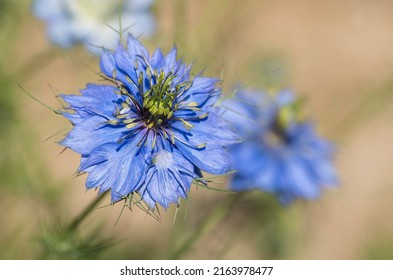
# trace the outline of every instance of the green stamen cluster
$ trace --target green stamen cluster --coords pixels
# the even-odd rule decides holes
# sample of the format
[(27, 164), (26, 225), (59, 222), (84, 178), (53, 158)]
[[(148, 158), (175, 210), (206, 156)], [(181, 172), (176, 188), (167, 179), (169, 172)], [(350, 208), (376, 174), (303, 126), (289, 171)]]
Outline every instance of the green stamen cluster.
[(303, 99), (298, 99), (293, 102), (284, 106), (281, 107), (278, 112), (276, 118), (279, 126), (283, 129), (287, 129), (290, 124), (294, 122), (300, 122), (302, 118), (301, 113), (301, 108), (303, 103)]
[[(174, 87), (172, 86), (173, 81), (176, 77), (171, 71), (167, 75), (161, 70), (158, 74), (155, 70), (153, 74), (148, 67), (146, 72), (150, 83), (150, 89), (143, 93), (143, 103), (142, 105), (144, 114), (144, 121), (148, 128), (153, 128), (158, 126), (170, 119), (171, 119), (175, 111), (178, 110), (179, 104), (175, 102), (176, 98), (182, 93), (191, 87), (192, 82), (184, 82)], [(141, 84), (144, 76), (140, 75), (138, 84)]]
[(290, 104), (281, 107), (278, 111), (270, 134), (268, 133), (266, 137), (268, 142), (275, 145), (283, 143), (287, 141), (287, 130), (290, 125), (295, 122), (300, 122), (301, 120), (300, 111), (301, 103), (297, 100)]

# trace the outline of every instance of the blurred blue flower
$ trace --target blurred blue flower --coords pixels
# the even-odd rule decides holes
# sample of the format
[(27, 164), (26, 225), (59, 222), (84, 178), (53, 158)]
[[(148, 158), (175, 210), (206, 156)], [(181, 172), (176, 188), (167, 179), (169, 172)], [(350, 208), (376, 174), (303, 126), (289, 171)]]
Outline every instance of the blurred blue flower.
[[(52, 0), (35, 0), (33, 3), (33, 13), (39, 18), (44, 19), (47, 23), (47, 31), (49, 39), (54, 43), (63, 48), (68, 48), (78, 43), (84, 44), (87, 49), (93, 53), (100, 54), (103, 48), (112, 49), (116, 48), (120, 36), (112, 29), (119, 30), (131, 26), (127, 31), (137, 36), (149, 36), (153, 34), (155, 30), (155, 21), (153, 16), (149, 10), (153, 0)], [(121, 17), (122, 25), (120, 29), (119, 22), (119, 16)]]
[(323, 186), (332, 186), (337, 184), (337, 176), (332, 161), (334, 149), (331, 143), (317, 135), (311, 122), (301, 121), (299, 114), (299, 100), (296, 100), (292, 91), (284, 90), (273, 97), (268, 95), (263, 92), (241, 91), (237, 93), (236, 98), (225, 101), (222, 105), (227, 108), (223, 114), (224, 118), (232, 122), (245, 140), (244, 142), (231, 146), (230, 151), (234, 169), (237, 170), (231, 180), (231, 188), (236, 191), (245, 191), (259, 189), (269, 192), (274, 193), (283, 204), (290, 204), (295, 198), (314, 199), (318, 197)]
[(72, 122), (73, 128), (60, 144), (81, 154), (81, 162), (78, 172), (87, 172), (86, 188), (99, 188), (100, 193), (110, 189), (113, 203), (137, 192), (151, 209), (158, 203), (166, 209), (172, 202), (177, 203), (180, 197), (186, 198), (193, 179), (202, 178), (201, 170), (213, 174), (224, 174), (231, 170), (229, 155), (224, 146), (238, 141), (238, 135), (231, 130), (229, 124), (218, 115), (219, 107), (214, 106), (222, 92), (215, 86), (219, 79), (203, 77), (198, 75), (193, 79), (190, 74), (190, 67), (178, 60), (175, 47), (165, 56), (159, 48), (151, 56), (141, 43), (130, 35), (125, 50), (120, 43), (115, 52), (105, 50), (101, 56), (100, 67), (103, 73), (102, 77), (112, 84), (106, 85), (89, 84), (81, 91), (81, 95), (61, 95), (62, 99), (70, 106), (61, 113)]

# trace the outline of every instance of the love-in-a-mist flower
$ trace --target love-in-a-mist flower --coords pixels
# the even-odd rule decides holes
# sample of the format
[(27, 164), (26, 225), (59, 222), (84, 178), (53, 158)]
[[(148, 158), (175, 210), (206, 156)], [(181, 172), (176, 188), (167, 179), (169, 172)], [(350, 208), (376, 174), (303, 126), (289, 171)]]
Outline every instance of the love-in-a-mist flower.
[(230, 160), (225, 146), (238, 141), (238, 135), (233, 132), (229, 124), (218, 115), (219, 108), (215, 106), (221, 93), (217, 85), (218, 79), (198, 76), (192, 78), (189, 67), (176, 58), (176, 47), (165, 56), (159, 48), (150, 56), (145, 47), (132, 36), (128, 36), (127, 49), (119, 44), (115, 52), (105, 50), (101, 57), (100, 67), (104, 78), (112, 83), (107, 85), (88, 84), (86, 88), (81, 91), (81, 95), (64, 95), (60, 96), (70, 105), (62, 114), (72, 122), (73, 127), (61, 144), (81, 154), (81, 162), (78, 172), (88, 172), (86, 183), (87, 189), (98, 188), (100, 193), (110, 190), (113, 203), (137, 192), (151, 209), (157, 204), (167, 209), (171, 202), (177, 203), (180, 198), (186, 198), (193, 180), (202, 176), (201, 171), (213, 174), (225, 174), (231, 170)]
[(291, 90), (283, 90), (274, 96), (270, 96), (263, 92), (251, 91), (241, 91), (237, 93), (236, 98), (223, 102), (227, 108), (223, 116), (234, 124), (245, 141), (231, 146), (230, 151), (235, 171), (231, 181), (231, 188), (236, 191), (245, 191), (258, 189), (275, 194), (283, 204), (288, 204), (296, 198), (315, 199), (319, 196), (322, 187), (336, 185), (337, 177), (333, 162), (334, 149), (331, 143), (318, 135), (315, 131), (314, 126), (311, 122), (301, 120), (299, 113), (300, 106)]
[[(37, 17), (46, 21), (47, 25), (47, 33), (50, 40), (64, 49), (79, 43), (84, 44), (87, 49), (93, 53), (100, 54), (102, 47), (109, 49), (116, 48), (119, 36), (115, 30), (120, 31), (130, 27), (127, 31), (137, 36), (147, 37), (152, 35), (155, 30), (155, 21), (153, 16), (149, 10), (154, 0), (34, 0), (33, 5), (33, 12)], [(122, 26), (119, 25), (121, 19)]]

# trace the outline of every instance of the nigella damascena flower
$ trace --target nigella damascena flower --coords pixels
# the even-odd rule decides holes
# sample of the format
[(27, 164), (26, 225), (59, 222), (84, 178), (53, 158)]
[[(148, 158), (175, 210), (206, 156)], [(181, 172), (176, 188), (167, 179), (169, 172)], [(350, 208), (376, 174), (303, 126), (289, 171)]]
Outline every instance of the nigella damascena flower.
[(317, 134), (312, 123), (308, 121), (301, 121), (299, 115), (299, 103), (292, 92), (284, 89), (275, 96), (270, 96), (262, 92), (244, 91), (238, 92), (236, 98), (229, 100), (224, 103), (228, 110), (224, 112), (224, 117), (235, 125), (245, 141), (231, 146), (230, 151), (235, 171), (231, 181), (231, 188), (236, 191), (245, 191), (259, 189), (276, 194), (280, 201), (285, 204), (292, 202), (295, 198), (314, 199), (318, 197), (323, 186), (337, 185), (337, 176), (332, 162), (333, 152), (332, 144)]
[[(47, 31), (49, 39), (54, 43), (63, 48), (69, 48), (76, 44), (81, 43), (90, 51), (99, 55), (103, 47), (110, 49), (116, 48), (118, 40), (118, 34), (112, 28), (118, 30), (130, 27), (127, 30), (136, 36), (149, 36), (153, 34), (155, 30), (155, 21), (153, 16), (149, 10), (153, 0), (35, 0), (33, 3), (33, 11), (36, 16), (47, 22)], [(122, 27), (119, 26), (119, 16), (122, 22)]]
[(113, 203), (137, 192), (151, 209), (157, 204), (167, 208), (172, 202), (177, 203), (180, 198), (186, 198), (193, 179), (202, 177), (201, 171), (213, 174), (225, 174), (231, 170), (229, 155), (224, 146), (235, 142), (239, 138), (230, 128), (229, 124), (219, 116), (215, 105), (220, 95), (220, 89), (216, 87), (218, 79), (199, 76), (191, 78), (190, 67), (176, 59), (176, 48), (172, 49), (165, 57), (159, 48), (150, 56), (147, 50), (133, 36), (129, 36), (126, 49), (120, 44), (114, 53), (106, 50), (102, 53), (100, 65), (104, 78), (113, 83), (109, 85), (89, 84), (81, 91), (81, 95), (64, 95), (60, 96), (70, 105), (62, 114), (72, 122), (73, 127), (61, 144), (81, 154), (81, 163), (78, 171), (88, 173), (86, 188), (99, 188), (100, 193), (110, 189)]

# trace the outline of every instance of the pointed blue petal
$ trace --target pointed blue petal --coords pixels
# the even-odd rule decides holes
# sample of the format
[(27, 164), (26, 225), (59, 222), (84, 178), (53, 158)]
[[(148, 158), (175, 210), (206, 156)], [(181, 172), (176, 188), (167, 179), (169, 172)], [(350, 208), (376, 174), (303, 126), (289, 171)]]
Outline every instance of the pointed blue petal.
[(107, 76), (112, 78), (113, 76), (113, 74), (116, 68), (116, 64), (114, 56), (109, 50), (104, 49), (101, 55), (100, 60), (100, 68), (103, 73)]
[(186, 145), (179, 141), (176, 141), (176, 146), (183, 155), (191, 162), (203, 171), (208, 172), (206, 173), (221, 175), (229, 172), (232, 170), (229, 156), (226, 150), (221, 146), (209, 143), (203, 148), (199, 149), (192, 148)]
[(78, 113), (61, 112), (61, 114), (69, 120), (74, 126), (78, 124), (84, 120), (86, 119), (83, 117)]
[(220, 95), (220, 90), (216, 89), (216, 85), (219, 80), (214, 78), (200, 77), (199, 76), (194, 78), (193, 83), (190, 89), (189, 89), (180, 97), (179, 102), (194, 102), (198, 103), (198, 106), (212, 106), (217, 102)]
[(144, 160), (144, 154), (140, 153), (137, 143), (140, 139), (139, 137), (135, 137), (128, 142), (120, 146), (116, 143), (107, 143), (93, 150), (90, 155), (80, 168), (90, 168), (89, 175), (86, 181), (86, 187), (91, 188), (100, 187), (100, 192), (111, 189), (112, 203), (116, 202), (135, 190), (141, 180), (144, 180), (145, 172), (147, 168), (147, 165)]
[(217, 115), (215, 113), (211, 112), (207, 118), (197, 123), (190, 121), (189, 122), (195, 126), (189, 130), (186, 129), (181, 121), (176, 121), (171, 123), (171, 127), (175, 136), (182, 140), (187, 142), (191, 145), (196, 147), (201, 144), (207, 143), (211, 143), (217, 145), (226, 146), (231, 144), (238, 143), (242, 140), (239, 135), (232, 130), (231, 124), (230, 124), (222, 119)]
[(112, 118), (116, 108), (116, 103), (121, 103), (117, 100), (121, 100), (121, 96), (114, 93), (114, 87), (110, 86), (96, 85), (92, 84), (88, 84), (86, 89), (81, 90), (82, 95), (59, 95), (65, 102), (69, 104), (69, 108), (76, 111), (82, 118), (86, 118), (93, 115), (96, 115), (104, 117), (108, 119)]
[(60, 144), (69, 148), (83, 155), (88, 155), (91, 151), (97, 147), (106, 143), (116, 142), (122, 137), (124, 132), (126, 131), (126, 127), (113, 127), (103, 124), (107, 121), (104, 117), (94, 116), (83, 121), (73, 128), (68, 134), (60, 143)]
[(135, 37), (130, 34), (129, 35), (127, 41), (127, 50), (131, 57), (133, 58), (138, 57), (142, 57), (148, 60), (149, 58), (149, 54), (147, 50)]
[(150, 61), (152, 66), (158, 70), (160, 70), (164, 67), (165, 63), (164, 56), (161, 50), (162, 49), (157, 48), (153, 54)]
[(126, 75), (130, 78), (132, 82), (130, 83), (129, 79), (125, 78), (125, 76), (121, 75), (119, 77), (123, 83), (127, 84), (130, 89), (132, 89), (132, 93), (133, 92), (137, 89), (138, 79), (137, 75), (135, 71), (135, 66), (132, 62), (136, 59), (131, 57), (129, 53), (125, 50), (121, 44), (120, 43), (114, 54), (114, 56), (118, 71), (122, 72), (122, 74)]
[[(152, 158), (153, 159), (153, 163), (147, 173), (146, 179), (143, 185), (138, 189), (141, 193), (143, 199), (148, 202), (149, 208), (154, 208), (156, 203), (167, 209), (171, 203), (177, 203), (180, 198), (186, 198), (193, 178), (197, 176), (193, 172), (194, 167), (189, 161), (184, 158), (182, 154), (175, 149), (171, 151), (161, 150), (154, 154)], [(185, 170), (185, 173), (184, 173), (180, 170)], [(178, 164), (184, 164), (181, 166)]]
[(177, 51), (176, 47), (173, 47), (171, 51), (167, 54), (165, 58), (165, 62), (164, 71), (167, 73), (171, 72), (174, 73), (178, 67), (177, 60), (176, 62), (177, 55)]
[(291, 186), (291, 190), (296, 196), (303, 197), (309, 199), (314, 199), (318, 197), (320, 192), (320, 188), (307, 172), (306, 168), (305, 168), (300, 160), (296, 158), (292, 158), (285, 163), (286, 172), (288, 181), (286, 185)]

